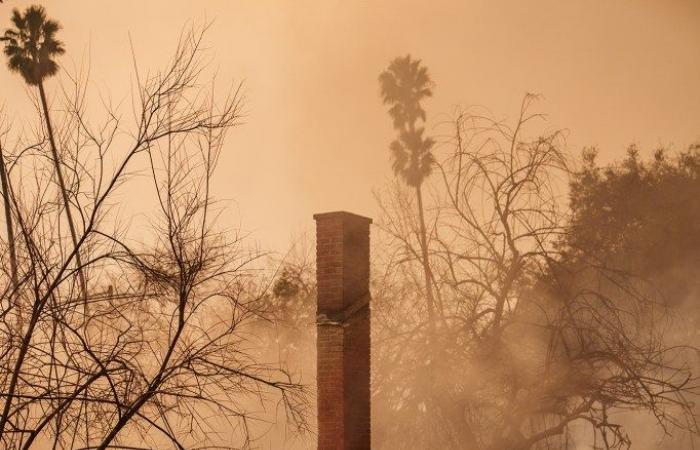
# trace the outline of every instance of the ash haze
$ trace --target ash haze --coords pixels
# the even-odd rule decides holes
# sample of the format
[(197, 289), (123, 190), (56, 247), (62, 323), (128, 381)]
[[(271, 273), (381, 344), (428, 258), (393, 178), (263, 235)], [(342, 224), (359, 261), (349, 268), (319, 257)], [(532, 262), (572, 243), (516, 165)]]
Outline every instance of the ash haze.
[(691, 450), (700, 447), (700, 268), (700, 2), (696, 0), (596, 0), (179, 1), (0, 0), (0, 210), (0, 449), (187, 448), (373, 450)]
[[(377, 75), (392, 57), (409, 53), (424, 60), (437, 84), (433, 98), (427, 104), (432, 126), (453, 113), (456, 105), (483, 105), (499, 117), (513, 117), (525, 92), (543, 94), (542, 110), (548, 114), (548, 126), (568, 129), (567, 146), (577, 153), (583, 146), (598, 145), (605, 161), (621, 156), (632, 141), (649, 152), (662, 143), (680, 150), (698, 138), (700, 110), (700, 4), (694, 0), (548, 1), (320, 1), (135, 1), (103, 2), (50, 0), (42, 3), (63, 25), (62, 38), (70, 52), (60, 61), (65, 67), (90, 55), (92, 83), (120, 100), (127, 96), (131, 73), (130, 34), (141, 70), (157, 70), (169, 55), (179, 31), (190, 22), (214, 22), (206, 41), (221, 84), (244, 80), (246, 124), (231, 133), (220, 161), (221, 175), (213, 182), (217, 198), (233, 200), (225, 223), (249, 230), (266, 246), (284, 251), (291, 236), (310, 230), (313, 212), (344, 209), (375, 217), (377, 209), (372, 193), (391, 175), (387, 148), (392, 132), (378, 97)], [(14, 114), (27, 104), (21, 78), (0, 70), (0, 94)], [(12, 7), (24, 8), (32, 2), (9, 0), (0, 5), (6, 17)]]

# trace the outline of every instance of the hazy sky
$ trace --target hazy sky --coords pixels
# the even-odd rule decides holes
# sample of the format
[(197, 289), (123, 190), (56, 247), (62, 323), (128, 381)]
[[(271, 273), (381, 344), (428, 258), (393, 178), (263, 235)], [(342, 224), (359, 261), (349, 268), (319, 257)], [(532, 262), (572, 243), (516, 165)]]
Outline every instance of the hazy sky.
[[(230, 134), (215, 185), (216, 196), (233, 200), (222, 220), (225, 227), (240, 223), (266, 245), (282, 250), (291, 234), (313, 228), (312, 213), (342, 209), (374, 217), (377, 211), (371, 192), (392, 176), (387, 146), (392, 137), (391, 123), (378, 97), (377, 76), (391, 58), (408, 53), (423, 59), (436, 83), (435, 97), (426, 105), (434, 123), (449, 116), (456, 105), (483, 105), (500, 117), (513, 117), (525, 92), (537, 92), (545, 97), (538, 107), (549, 116), (547, 127), (569, 129), (568, 148), (577, 154), (583, 145), (598, 145), (605, 160), (623, 155), (626, 145), (634, 141), (646, 152), (663, 143), (681, 150), (700, 136), (700, 0), (657, 0), (415, 1), (282, 0), (276, 1), (57, 0), (40, 2), (64, 27), (61, 36), (69, 53), (60, 60), (65, 66), (90, 53), (93, 85), (120, 100), (127, 95), (131, 73), (130, 32), (141, 70), (158, 70), (172, 51), (180, 30), (189, 22), (215, 21), (207, 40), (220, 83), (245, 80), (247, 123)], [(28, 102), (20, 77), (0, 68), (0, 101), (16, 114)], [(12, 6), (22, 8), (33, 2), (6, 0), (0, 6), (0, 24), (6, 28)]]

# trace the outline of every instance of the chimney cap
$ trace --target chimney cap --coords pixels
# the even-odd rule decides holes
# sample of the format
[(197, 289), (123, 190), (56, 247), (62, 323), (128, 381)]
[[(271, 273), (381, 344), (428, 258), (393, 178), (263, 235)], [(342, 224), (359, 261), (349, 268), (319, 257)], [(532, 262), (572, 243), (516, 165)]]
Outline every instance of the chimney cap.
[(319, 220), (328, 219), (345, 218), (364, 221), (370, 224), (374, 221), (370, 218), (345, 211), (331, 211), (333, 212), (318, 213), (313, 215), (313, 218), (318, 221)]

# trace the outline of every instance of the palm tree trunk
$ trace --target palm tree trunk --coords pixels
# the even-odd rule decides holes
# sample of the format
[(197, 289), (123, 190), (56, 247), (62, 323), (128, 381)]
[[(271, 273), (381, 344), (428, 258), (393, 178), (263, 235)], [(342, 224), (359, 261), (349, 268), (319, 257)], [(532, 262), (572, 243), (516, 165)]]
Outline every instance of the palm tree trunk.
[(2, 188), (8, 241), (9, 253), (10, 259), (11, 279), (15, 292), (18, 287), (17, 263), (15, 247), (15, 241), (11, 208), (10, 209), (9, 186), (3, 152), (2, 151), (2, 146), (0, 143), (0, 179)]
[[(424, 213), (424, 209), (421, 186), (420, 183), (416, 188), (416, 193), (418, 205), (420, 232), (419, 238), (420, 242), (422, 263), (425, 281), (425, 289), (428, 318), (428, 329), (427, 342), (428, 354), (432, 355), (430, 362), (427, 368), (429, 379), (435, 380), (436, 366), (436, 359), (441, 358), (438, 354), (440, 353), (437, 343), (437, 338), (435, 322), (435, 305), (432, 286), (432, 277), (429, 258), (427, 236)], [(430, 414), (435, 414), (438, 408), (439, 401), (436, 397), (439, 393), (434, 384), (430, 383), (427, 387), (425, 402)]]
[(429, 257), (428, 251), (427, 234), (424, 215), (424, 210), (421, 187), (419, 184), (416, 188), (416, 193), (418, 204), (418, 208), (420, 227), (420, 233), (419, 237), (421, 250), (421, 257), (425, 280), (425, 287), (430, 336), (432, 342), (435, 332), (435, 305), (432, 286), (432, 280)]
[(75, 254), (76, 258), (78, 276), (80, 281), (81, 295), (83, 298), (85, 308), (87, 314), (87, 285), (83, 270), (75, 227), (69, 201), (67, 189), (65, 183), (61, 169), (61, 163), (56, 146), (47, 103), (43, 83), (39, 82), (38, 86), (45, 120), (47, 128), (52, 156), (65, 210), (73, 245), (76, 250)]

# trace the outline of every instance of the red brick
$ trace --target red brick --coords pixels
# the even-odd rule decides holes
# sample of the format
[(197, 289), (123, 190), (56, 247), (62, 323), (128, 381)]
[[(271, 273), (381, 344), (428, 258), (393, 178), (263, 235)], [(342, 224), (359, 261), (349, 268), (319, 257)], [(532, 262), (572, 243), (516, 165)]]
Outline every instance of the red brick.
[(370, 448), (370, 326), (369, 306), (365, 306), (349, 317), (344, 316), (348, 307), (369, 296), (369, 227), (371, 219), (344, 212), (335, 212), (315, 215), (317, 227), (317, 313), (318, 321), (317, 330), (318, 446), (318, 450), (364, 450)]

